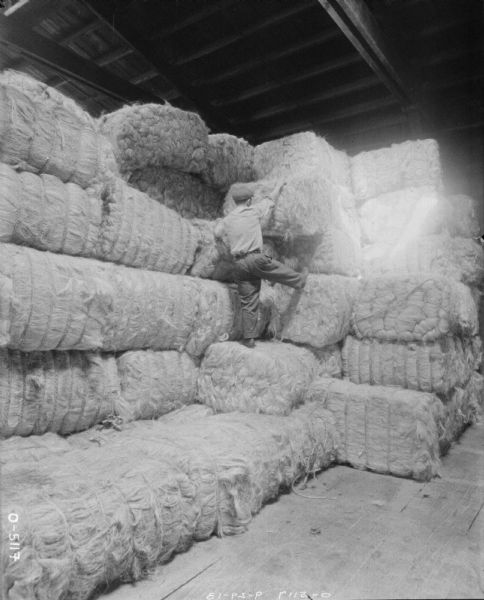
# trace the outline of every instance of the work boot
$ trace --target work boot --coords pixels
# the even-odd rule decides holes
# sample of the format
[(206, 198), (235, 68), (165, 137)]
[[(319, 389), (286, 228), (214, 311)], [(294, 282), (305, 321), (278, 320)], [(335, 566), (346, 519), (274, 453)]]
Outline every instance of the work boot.
[(255, 346), (255, 342), (254, 338), (246, 338), (248, 339), (243, 339), (241, 342), (241, 344), (249, 348), (254, 348)]

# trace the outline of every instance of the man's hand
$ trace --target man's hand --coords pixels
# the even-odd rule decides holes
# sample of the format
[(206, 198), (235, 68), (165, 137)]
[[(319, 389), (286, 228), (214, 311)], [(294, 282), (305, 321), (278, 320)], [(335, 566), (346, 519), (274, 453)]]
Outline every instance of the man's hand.
[(279, 196), (282, 190), (286, 184), (286, 182), (282, 180), (276, 182), (273, 190), (270, 194), (270, 199), (273, 201)]

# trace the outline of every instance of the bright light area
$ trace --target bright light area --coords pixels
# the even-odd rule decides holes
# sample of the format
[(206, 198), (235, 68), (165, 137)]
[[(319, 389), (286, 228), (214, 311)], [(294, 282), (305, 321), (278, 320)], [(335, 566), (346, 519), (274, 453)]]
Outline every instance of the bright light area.
[(413, 242), (416, 238), (420, 236), (422, 231), (428, 220), (435, 217), (434, 210), (437, 205), (439, 200), (437, 194), (427, 194), (422, 197), (406, 225), (399, 239), (396, 244), (392, 249), (390, 256), (393, 260), (399, 253), (405, 252), (409, 244)]

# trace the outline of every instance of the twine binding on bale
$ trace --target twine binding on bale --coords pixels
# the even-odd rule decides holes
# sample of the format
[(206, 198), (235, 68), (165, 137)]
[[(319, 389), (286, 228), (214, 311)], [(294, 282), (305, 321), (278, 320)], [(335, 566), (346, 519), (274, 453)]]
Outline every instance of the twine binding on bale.
[(38, 435), (47, 432), (57, 432), (63, 434), (73, 433), (90, 427), (113, 414), (121, 415), (126, 421), (132, 418), (131, 411), (121, 395), (115, 357), (107, 355), (78, 352), (43, 352), (23, 353), (0, 349), (0, 437)]
[[(328, 466), (334, 458), (333, 422), (328, 412), (318, 405), (308, 405), (284, 418), (262, 415), (221, 415), (202, 419), (191, 425), (166, 426), (158, 422), (132, 422), (130, 429), (107, 436), (104, 446), (72, 451), (58, 456), (49, 456), (35, 463), (13, 466), (4, 473), (7, 492), (3, 506), (4, 516), (14, 509), (23, 525), (23, 545), (20, 560), (15, 563), (7, 559), (3, 584), (6, 599), (12, 600), (20, 595), (58, 600), (66, 596), (85, 600), (104, 585), (120, 580), (134, 580), (142, 578), (158, 563), (166, 561), (173, 553), (186, 550), (194, 539), (205, 539), (218, 529), (223, 534), (242, 533), (261, 506), (308, 471), (317, 471)], [(70, 437), (74, 445), (79, 436)], [(80, 434), (82, 444), (86, 434)]]
[(277, 178), (294, 176), (302, 176), (305, 171), (312, 171), (317, 172), (319, 176), (347, 189), (351, 189), (350, 167), (348, 157), (344, 152), (336, 150), (322, 138), (317, 137), (313, 132), (302, 132), (275, 140), (263, 143), (254, 148), (254, 170), (256, 179)]
[(197, 113), (185, 111), (166, 104), (141, 104), (124, 107), (101, 118), (99, 124), (101, 131), (111, 141), (121, 173), (128, 178), (134, 170), (149, 167), (167, 167), (189, 173), (202, 173), (206, 168), (206, 159), (208, 147), (208, 129)]
[(448, 335), (472, 336), (477, 334), (478, 317), (476, 304), (471, 292), (465, 285), (433, 274), (421, 274), (404, 277), (374, 277), (363, 280), (354, 308), (352, 319), (352, 331), (359, 338), (375, 338), (380, 340), (409, 342), (416, 341), (432, 341)]
[(280, 339), (285, 339), (295, 343), (304, 344), (319, 348), (339, 342), (349, 333), (351, 315), (358, 291), (359, 283), (357, 279), (335, 275), (309, 275), (305, 287), (302, 291), (290, 289), (279, 284), (274, 285), (274, 309), (271, 316), (271, 328)]
[(439, 425), (443, 416), (443, 405), (435, 395), (389, 387), (357, 385), (346, 381), (325, 378), (314, 381), (308, 392), (308, 400), (321, 402), (334, 416), (339, 438), (337, 445), (337, 460), (341, 463), (348, 463), (354, 467), (427, 481), (438, 474), (439, 462)]
[(278, 342), (260, 342), (256, 343), (255, 349), (249, 349), (237, 343), (225, 342), (211, 345), (207, 350), (201, 363), (198, 381), (198, 400), (219, 412), (241, 411), (279, 415), (288, 415), (292, 409), (303, 401), (305, 393), (310, 383), (316, 376), (319, 366), (317, 360), (308, 349)]
[(156, 352), (147, 350), (145, 351), (129, 351), (122, 354), (117, 358), (117, 365), (119, 373), (122, 396), (129, 406), (135, 420), (157, 418), (182, 406), (194, 403), (197, 396), (197, 381), (199, 369), (197, 364), (188, 354), (171, 351)]
[(397, 253), (392, 245), (376, 244), (368, 246), (364, 249), (364, 270), (367, 276), (382, 276), (395, 274), (404, 275), (420, 273), (431, 273), (459, 281), (474, 287), (482, 288), (484, 284), (484, 250), (474, 240), (457, 237), (453, 238), (445, 234), (422, 237)]
[(357, 339), (349, 335), (345, 340), (342, 352), (344, 374), (352, 383), (390, 386), (395, 385), (403, 388), (436, 393), (446, 398), (456, 386), (465, 386), (474, 371), (479, 366), (481, 359), (481, 343), (479, 337), (469, 338), (445, 337), (433, 342), (416, 342), (410, 343), (388, 342), (375, 339)]
[[(235, 289), (218, 282), (124, 267), (89, 259), (63, 256), (0, 243), (0, 285), (3, 291), (0, 297), (0, 329), (3, 345), (20, 351), (51, 350), (92, 350), (117, 351), (148, 348), (159, 350), (185, 350), (194, 356), (200, 356), (209, 345), (226, 335), (233, 339), (240, 338), (242, 331), (240, 303)], [(262, 296), (259, 332), (263, 332), (269, 317), (271, 298)]]
[(111, 145), (98, 132), (94, 120), (70, 99), (42, 83), (26, 75), (6, 70), (0, 76), (0, 161), (22, 170), (54, 175), (64, 182), (71, 182), (86, 188), (94, 184), (110, 180), (117, 170)]
[(134, 267), (177, 274), (185, 274), (194, 262), (195, 254), (199, 241), (199, 233), (189, 222), (143, 193), (127, 185), (118, 178), (103, 193), (103, 210), (102, 233), (100, 247), (103, 259)]
[(160, 167), (151, 167), (132, 172), (129, 178), (129, 183), (155, 200), (179, 213), (183, 217), (190, 219), (196, 218), (203, 219), (215, 219), (221, 216), (221, 209), (224, 197), (221, 191), (205, 184), (198, 178), (188, 173), (183, 173), (172, 169)]
[(0, 241), (30, 246), (42, 250), (82, 256), (97, 256), (97, 246), (100, 235), (102, 211), (100, 197), (100, 186), (86, 190), (73, 183), (63, 183), (56, 177), (45, 174), (40, 176), (27, 172), (18, 173), (8, 165), (0, 163)]

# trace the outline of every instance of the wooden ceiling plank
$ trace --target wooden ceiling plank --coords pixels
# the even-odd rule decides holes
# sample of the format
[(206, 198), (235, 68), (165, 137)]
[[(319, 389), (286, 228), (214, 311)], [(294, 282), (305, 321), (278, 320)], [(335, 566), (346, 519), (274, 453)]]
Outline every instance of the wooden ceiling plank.
[(254, 130), (247, 134), (249, 137), (266, 139), (278, 137), (282, 135), (287, 135), (292, 132), (301, 131), (305, 129), (314, 129), (326, 124), (356, 116), (359, 116), (383, 109), (398, 105), (394, 98), (388, 97), (361, 103), (344, 108), (330, 113), (321, 118), (309, 119), (304, 119), (266, 129), (262, 129)]
[(150, 40), (159, 42), (176, 33), (207, 18), (223, 9), (226, 9), (239, 0), (219, 0), (218, 2), (214, 2), (202, 10), (191, 14), (187, 17), (172, 25), (162, 29), (154, 34), (150, 36)]
[(219, 71), (216, 75), (204, 78), (196, 79), (194, 85), (209, 85), (223, 81), (231, 77), (237, 76), (250, 70), (255, 67), (265, 66), (279, 59), (287, 57), (307, 48), (310, 48), (316, 45), (323, 44), (333, 40), (339, 36), (337, 31), (332, 30), (324, 33), (319, 33), (308, 38), (303, 41), (299, 41), (289, 45), (285, 45), (283, 49), (279, 49), (269, 53), (262, 57), (258, 57), (244, 62), (223, 71)]
[(235, 104), (266, 93), (281, 87), (306, 80), (316, 76), (324, 74), (359, 63), (359, 55), (355, 54), (342, 57), (340, 59), (332, 60), (312, 68), (284, 77), (283, 80), (273, 80), (263, 84), (246, 89), (245, 91), (236, 95), (214, 101), (214, 105), (226, 106)]
[(70, 33), (57, 40), (59, 44), (63, 45), (67, 45), (78, 39), (80, 37), (84, 35), (93, 32), (101, 25), (97, 19), (92, 19), (86, 23), (82, 26), (75, 29)]
[(160, 101), (160, 98), (139, 88), (101, 68), (70, 50), (33, 31), (28, 30), (4, 16), (0, 16), (0, 44), (13, 47), (23, 55), (39, 63), (47, 66), (54, 71), (87, 85), (119, 100), (128, 101), (142, 100), (148, 102)]
[(258, 32), (304, 11), (311, 7), (311, 4), (303, 3), (280, 11), (261, 21), (251, 26), (243, 28), (236, 33), (228, 35), (200, 48), (189, 54), (181, 57), (175, 61), (175, 65), (183, 65), (211, 54), (228, 46), (238, 41), (243, 40), (248, 36)]
[[(244, 122), (252, 123), (270, 118), (278, 114), (283, 114), (294, 109), (306, 107), (319, 102), (347, 95), (357, 91), (363, 90), (382, 84), (376, 76), (368, 76), (342, 85), (333, 87), (319, 93), (306, 96), (302, 99), (292, 102), (287, 102), (272, 106), (270, 108), (261, 110), (251, 114), (250, 119)], [(244, 120), (240, 118), (240, 123)], [(239, 123), (239, 120), (234, 121)]]
[[(372, 14), (363, 0), (317, 0), (356, 49), (364, 60), (399, 101), (403, 107), (412, 104), (410, 91), (401, 73), (401, 69), (390, 50), (389, 46)], [(398, 61), (399, 65), (404, 61)]]
[(82, 0), (84, 5), (88, 7), (94, 14), (122, 38), (124, 42), (140, 55), (160, 73), (181, 95), (192, 103), (211, 127), (236, 134), (233, 124), (214, 110), (208, 97), (203, 93), (195, 88), (181, 77), (178, 70), (165, 59), (160, 51), (159, 44), (155, 44), (137, 32), (128, 21), (120, 16), (115, 16), (116, 3), (107, 1), (99, 4), (93, 0)]

